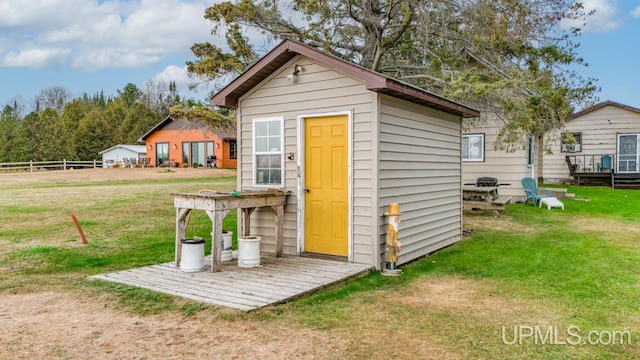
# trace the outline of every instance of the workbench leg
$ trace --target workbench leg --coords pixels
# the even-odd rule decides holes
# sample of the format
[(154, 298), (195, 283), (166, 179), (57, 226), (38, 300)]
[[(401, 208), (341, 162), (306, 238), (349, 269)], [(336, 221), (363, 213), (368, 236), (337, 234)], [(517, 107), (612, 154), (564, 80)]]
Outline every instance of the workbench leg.
[(221, 254), (223, 243), (222, 237), (223, 227), (223, 220), (229, 210), (218, 210), (214, 211), (208, 210), (207, 213), (212, 222), (212, 233), (211, 266), (211, 271), (216, 272), (220, 271), (221, 258)]
[(187, 216), (191, 211), (191, 209), (176, 208), (176, 227), (175, 250), (175, 265), (178, 269), (180, 267), (181, 259), (181, 251), (182, 245), (181, 240), (184, 239), (186, 230), (186, 220)]
[(284, 206), (282, 205), (271, 206), (271, 207), (275, 213), (275, 231), (276, 237), (275, 235), (276, 245), (276, 257), (282, 257), (283, 251), (283, 228)]
[(256, 208), (243, 208), (242, 211), (243, 215), (242, 224), (242, 237), (246, 237), (250, 236), (250, 216), (255, 209)]

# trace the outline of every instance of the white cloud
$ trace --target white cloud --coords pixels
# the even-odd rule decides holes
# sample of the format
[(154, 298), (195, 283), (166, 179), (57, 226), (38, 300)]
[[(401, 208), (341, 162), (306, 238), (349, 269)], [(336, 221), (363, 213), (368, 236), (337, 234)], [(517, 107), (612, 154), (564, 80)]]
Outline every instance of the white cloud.
[(640, 6), (637, 6), (631, 13), (630, 15), (635, 18), (640, 18)]
[[(155, 75), (151, 80), (157, 83), (169, 84), (172, 80), (175, 82), (179, 94), (183, 97), (188, 97), (203, 100), (212, 89), (204, 79), (192, 78), (188, 77), (186, 66), (182, 67), (171, 65), (165, 68), (162, 72)], [(188, 86), (197, 82), (204, 82), (196, 90), (190, 90)]]
[(79, 0), (31, 0), (27, 2), (19, 2), (12, 0), (0, 0), (0, 66), (23, 67), (45, 66), (50, 62), (80, 70), (89, 71), (118, 67), (144, 67), (176, 54), (189, 54), (192, 43), (206, 41), (223, 43), (224, 39), (215, 40), (210, 34), (211, 24), (203, 17), (205, 9), (213, 4), (209, 0), (145, 0), (128, 2), (109, 0), (102, 2)]
[(175, 81), (177, 88), (187, 88), (191, 82), (191, 80), (187, 74), (186, 67), (179, 67), (174, 65), (170, 65), (165, 68), (162, 72), (154, 76), (153, 80), (157, 82), (162, 82), (168, 84), (172, 81)]
[(586, 21), (565, 21), (564, 26), (568, 28), (571, 27), (580, 28), (582, 33), (610, 32), (615, 30), (622, 26), (622, 22), (618, 18), (618, 11), (615, 0), (582, 0), (581, 2), (586, 13), (594, 11), (594, 13), (587, 18)]
[(41, 49), (35, 48), (33, 49), (24, 49), (21, 51), (10, 51), (4, 54), (2, 61), (6, 66), (13, 67), (24, 67), (34, 69), (42, 68), (47, 65), (59, 63), (68, 55), (69, 51), (68, 49), (58, 48), (53, 48)]

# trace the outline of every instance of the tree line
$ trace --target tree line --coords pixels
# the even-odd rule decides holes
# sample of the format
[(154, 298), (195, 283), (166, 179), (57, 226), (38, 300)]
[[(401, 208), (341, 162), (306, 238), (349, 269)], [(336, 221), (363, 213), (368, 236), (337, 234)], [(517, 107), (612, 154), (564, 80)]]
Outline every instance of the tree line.
[(139, 144), (138, 139), (161, 120), (168, 115), (170, 107), (179, 104), (187, 107), (196, 105), (194, 101), (181, 99), (176, 89), (175, 83), (171, 82), (167, 88), (164, 84), (146, 83), (143, 91), (133, 84), (128, 84), (114, 96), (107, 97), (102, 93), (72, 98), (68, 90), (62, 87), (53, 87), (42, 90), (34, 99), (33, 109), (24, 115), (24, 106), (15, 101), (10, 105), (5, 106), (0, 114), (0, 162), (50, 161), (61, 160), (85, 161), (99, 158), (98, 152), (118, 144)]

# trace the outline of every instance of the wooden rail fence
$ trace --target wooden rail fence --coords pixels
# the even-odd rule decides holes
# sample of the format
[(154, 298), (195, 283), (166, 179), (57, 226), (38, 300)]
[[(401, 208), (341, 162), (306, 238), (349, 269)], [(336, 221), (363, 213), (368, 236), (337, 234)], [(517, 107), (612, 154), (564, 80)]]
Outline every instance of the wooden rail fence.
[(66, 160), (58, 161), (36, 161), (22, 162), (0, 163), (0, 172), (5, 171), (10, 171), (14, 170), (19, 171), (27, 171), (31, 172), (45, 170), (65, 170), (73, 168), (75, 169), (84, 168), (102, 168), (102, 161), (94, 160), (90, 161), (70, 161)]

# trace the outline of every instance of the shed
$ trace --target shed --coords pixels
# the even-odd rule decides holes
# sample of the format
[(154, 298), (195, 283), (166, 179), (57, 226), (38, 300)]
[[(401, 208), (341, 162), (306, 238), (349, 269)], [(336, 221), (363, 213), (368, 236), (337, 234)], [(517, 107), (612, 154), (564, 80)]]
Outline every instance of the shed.
[(236, 147), (236, 128), (211, 127), (199, 120), (189, 121), (185, 119), (174, 119), (166, 117), (140, 137), (139, 141), (147, 143), (147, 156), (154, 166), (169, 166), (176, 167), (185, 165), (199, 167), (236, 168), (236, 158), (237, 154)]
[[(329, 257), (351, 262), (367, 264), (380, 268), (384, 266), (387, 220), (384, 214), (392, 202), (398, 203), (403, 213), (398, 236), (403, 245), (398, 257), (397, 266), (461, 240), (462, 224), (461, 158), (462, 118), (480, 116), (477, 110), (334, 57), (295, 41), (285, 40), (211, 98), (214, 106), (237, 108), (238, 146), (238, 191), (275, 188), (291, 192), (284, 210), (283, 254)], [(256, 209), (251, 217), (250, 234), (261, 236), (261, 252), (275, 252), (274, 211)]]
[(127, 145), (119, 144), (98, 153), (102, 156), (102, 160), (103, 168), (112, 167), (116, 162), (122, 166), (126, 164), (142, 163), (146, 157), (146, 146), (142, 145)]

